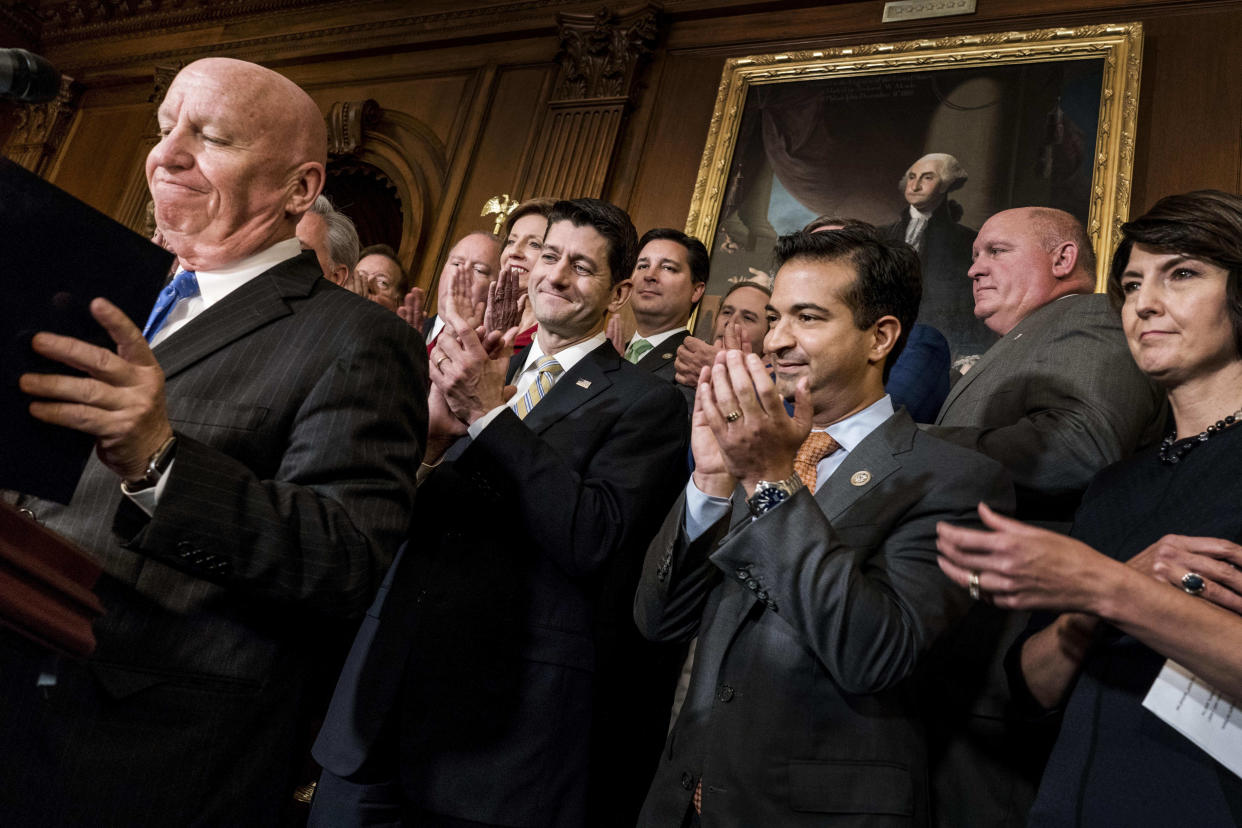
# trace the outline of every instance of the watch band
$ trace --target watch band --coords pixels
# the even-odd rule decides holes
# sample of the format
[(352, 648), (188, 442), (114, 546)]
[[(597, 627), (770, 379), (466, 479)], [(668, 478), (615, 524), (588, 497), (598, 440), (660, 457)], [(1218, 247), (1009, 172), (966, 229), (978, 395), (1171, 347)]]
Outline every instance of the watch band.
[(753, 493), (747, 500), (747, 505), (753, 517), (758, 517), (788, 499), (800, 488), (804, 485), (795, 471), (790, 477), (779, 481), (759, 481), (756, 485)]
[(172, 462), (176, 446), (177, 438), (175, 434), (167, 438), (149, 459), (143, 476), (133, 481), (121, 481), (121, 490), (129, 496), (156, 486)]

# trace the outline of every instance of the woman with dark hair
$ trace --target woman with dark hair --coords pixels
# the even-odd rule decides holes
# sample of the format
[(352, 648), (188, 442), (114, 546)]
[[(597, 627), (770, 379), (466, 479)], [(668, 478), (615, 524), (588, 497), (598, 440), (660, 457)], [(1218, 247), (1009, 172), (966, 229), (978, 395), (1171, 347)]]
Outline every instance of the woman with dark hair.
[[(527, 293), (529, 272), (539, 257), (547, 228), (547, 217), (556, 200), (552, 198), (533, 198), (520, 203), (507, 218), (502, 232), (501, 273), (511, 267), (518, 275), (519, 296), (524, 297)], [(514, 344), (514, 354), (531, 344), (538, 327), (531, 303), (527, 300), (521, 300), (522, 314)]]
[(975, 596), (1005, 608), (1049, 611), (1010, 652), (1009, 665), (1015, 696), (1044, 711), (1064, 707), (1062, 726), (1029, 819), (1033, 826), (1229, 825), (1242, 823), (1242, 780), (1202, 748), (1142, 704), (1169, 661), (1177, 663), (1183, 687), (1191, 675), (1229, 699), (1242, 701), (1242, 614), (1242, 476), (1238, 472), (1242, 448), (1242, 198), (1213, 190), (1163, 198), (1144, 216), (1123, 226), (1123, 239), (1112, 261), (1108, 291), (1119, 305), (1131, 352), (1140, 369), (1166, 390), (1173, 420), (1164, 443), (1100, 472), (1082, 501), (1070, 538), (979, 510), (989, 531), (940, 526), (941, 569)]

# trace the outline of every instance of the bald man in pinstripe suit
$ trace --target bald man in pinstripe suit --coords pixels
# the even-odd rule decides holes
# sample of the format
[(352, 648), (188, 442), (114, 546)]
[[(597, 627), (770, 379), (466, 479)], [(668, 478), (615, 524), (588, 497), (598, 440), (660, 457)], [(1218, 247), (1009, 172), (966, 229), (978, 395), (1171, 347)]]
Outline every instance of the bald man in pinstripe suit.
[(312, 671), (340, 665), (331, 643), (351, 634), (349, 619), (362, 614), (407, 527), (426, 428), (426, 360), (420, 337), (394, 315), (323, 280), (313, 252), (301, 253), (293, 228), (323, 187), (326, 136), (319, 110), (304, 92), (277, 73), (240, 61), (209, 58), (181, 70), (158, 111), (161, 139), (146, 160), (157, 225), (181, 264), (142, 332), (110, 304), (96, 299), (91, 311), (118, 344), (115, 353), (51, 334), (37, 335), (32, 346), (44, 355), (89, 372), (87, 378), (29, 374), (20, 380), (37, 418), (94, 434), (97, 448), (68, 506), (23, 497), (20, 501), (50, 527), (81, 544), (104, 567), (98, 590), (108, 613), (96, 626), (98, 649), (91, 659), (48, 667), (38, 650), (10, 637), (0, 637), (0, 820), (9, 825), (275, 825), (290, 798), (305, 721), (314, 704)]

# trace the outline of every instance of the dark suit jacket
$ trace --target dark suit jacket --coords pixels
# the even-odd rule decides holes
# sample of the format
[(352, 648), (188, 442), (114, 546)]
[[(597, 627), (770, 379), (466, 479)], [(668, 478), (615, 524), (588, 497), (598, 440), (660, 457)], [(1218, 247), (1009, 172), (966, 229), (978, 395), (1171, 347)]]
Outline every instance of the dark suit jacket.
[(600, 612), (601, 589), (613, 571), (639, 567), (645, 546), (684, 479), (687, 432), (683, 401), (671, 386), (626, 363), (606, 341), (567, 372), (523, 422), (507, 408), (473, 440), (461, 439), (420, 488), (414, 533), (391, 577), (391, 585), (363, 624), (313, 754), (332, 774), (363, 783), (399, 775), (405, 795), (417, 807), (440, 815), (494, 824), (582, 826), (589, 823), (585, 801), (597, 668), (615, 654), (600, 652), (595, 644), (612, 617)]
[(923, 435), (904, 412), (898, 412), (862, 441), (814, 496), (805, 489), (753, 522), (739, 496), (735, 498), (732, 529), (724, 519), (693, 543), (687, 543), (683, 528), (684, 499), (672, 510), (649, 550), (635, 604), (635, 619), (643, 633), (660, 640), (699, 637), (689, 693), (666, 746), (639, 825), (680, 827), (698, 780), (702, 780), (703, 826), (911, 825), (929, 822), (925, 743), (908, 679), (936, 637), (966, 611), (970, 598), (938, 570), (935, 553), (935, 522), (976, 523), (975, 506), (982, 499), (1004, 510), (1012, 506), (1012, 486), (994, 461)]
[[(952, 357), (983, 353), (996, 337), (973, 314), (974, 303), (970, 280), (967, 275), (972, 262), (972, 245), (977, 233), (955, 220), (947, 199), (934, 211), (925, 228), (919, 252), (923, 278), (923, 287), (918, 322), (934, 327), (946, 336), (952, 347)], [(894, 240), (904, 241), (910, 219), (909, 210), (905, 209), (899, 220), (887, 228)]]
[(69, 505), (27, 501), (45, 525), (78, 541), (105, 569), (97, 590), (108, 612), (95, 626), (98, 650), (86, 663), (63, 662), (58, 686), (41, 698), (33, 679), (45, 665), (35, 652), (7, 653), (0, 671), (1, 820), (11, 825), (270, 825), (289, 800), (298, 758), (294, 753), (312, 665), (332, 664), (329, 636), (349, 627), (341, 618), (362, 615), (408, 524), (426, 425), (426, 359), (420, 338), (395, 315), (324, 280), (312, 252), (272, 267), (208, 309), (153, 349), (166, 375), (168, 413), (179, 439), (174, 465), (153, 518), (122, 497), (116, 476), (92, 457)]
[[(1065, 296), (1035, 311), (991, 347), (952, 388), (930, 433), (992, 457), (1008, 469), (1016, 484), (1018, 518), (1066, 533), (1085, 489), (1098, 472), (1160, 436), (1164, 396), (1141, 374), (1130, 355), (1117, 313), (1103, 294)], [(1007, 613), (982, 603), (938, 646), (928, 661), (923, 696), (935, 716), (933, 782), (940, 825), (1024, 825), (1054, 733), (1027, 722), (1014, 711), (1003, 664), (1004, 655), (1027, 624), (1027, 613)]]
[(675, 360), (677, 350), (685, 339), (690, 335), (689, 331), (681, 331), (669, 337), (650, 351), (636, 363), (638, 367), (649, 371), (654, 375), (669, 382), (674, 384), (686, 399), (688, 412), (693, 409), (695, 393), (696, 389), (678, 384), (675, 377)]
[(944, 336), (933, 327), (916, 323), (911, 329), (903, 350), (893, 364), (884, 389), (891, 395), (894, 407), (905, 407), (916, 422), (929, 423), (934, 421), (949, 391), (950, 383), (950, 347)]

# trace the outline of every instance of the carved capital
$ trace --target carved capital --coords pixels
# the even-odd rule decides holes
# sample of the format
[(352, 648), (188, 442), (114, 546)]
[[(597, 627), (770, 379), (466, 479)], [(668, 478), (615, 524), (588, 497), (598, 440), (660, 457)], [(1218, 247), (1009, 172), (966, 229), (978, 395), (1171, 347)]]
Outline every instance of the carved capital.
[(364, 131), (377, 125), (383, 114), (382, 109), (374, 99), (367, 99), (360, 101), (339, 101), (333, 104), (326, 118), (328, 134), (328, 155), (333, 158), (356, 154), (363, 147)]
[(660, 7), (651, 4), (623, 14), (615, 13), (604, 7), (594, 14), (559, 14), (557, 18), (559, 26), (560, 46), (558, 57), (560, 68), (553, 100), (560, 101), (612, 98), (627, 98), (631, 95), (639, 66), (651, 53), (657, 38)]
[(72, 78), (63, 76), (60, 93), (54, 100), (40, 104), (18, 106), (16, 112), (16, 124), (8, 139), (6, 155), (38, 175), (59, 150), (67, 134), (77, 107), (78, 91)]
[(157, 65), (154, 70), (153, 91), (148, 100), (158, 109), (162, 102), (173, 80), (185, 64), (180, 63), (175, 65)]

